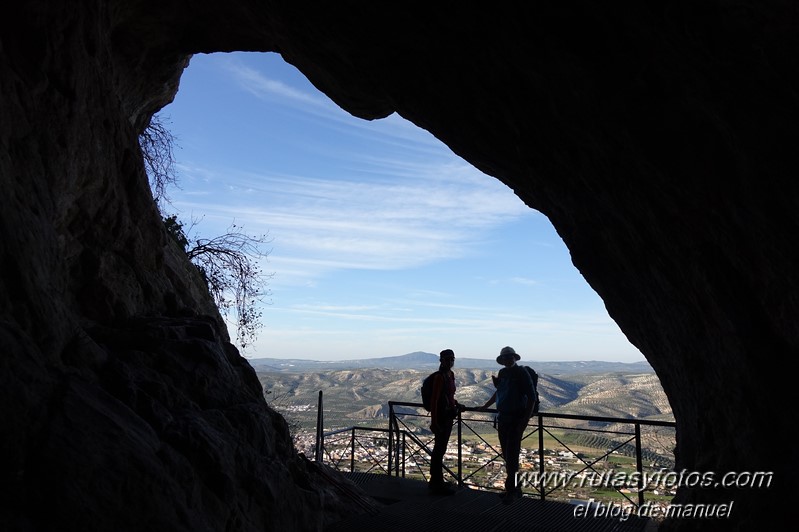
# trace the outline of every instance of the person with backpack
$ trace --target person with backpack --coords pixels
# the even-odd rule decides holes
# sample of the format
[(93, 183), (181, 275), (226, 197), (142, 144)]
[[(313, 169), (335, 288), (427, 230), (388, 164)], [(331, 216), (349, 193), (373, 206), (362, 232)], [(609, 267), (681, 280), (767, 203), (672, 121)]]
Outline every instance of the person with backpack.
[(454, 492), (444, 481), (443, 474), (443, 461), (454, 420), (459, 410), (463, 412), (464, 406), (459, 404), (454, 397), (456, 388), (453, 368), (455, 359), (455, 355), (452, 349), (445, 349), (440, 352), (440, 363), (439, 370), (431, 375), (432, 383), (429, 403), (431, 415), (431, 430), (434, 435), (434, 445), (431, 455), (429, 488), (433, 493), (448, 495)]
[(519, 470), (519, 459), (522, 437), (537, 404), (537, 392), (530, 374), (526, 367), (518, 365), (517, 361), (521, 358), (511, 346), (501, 348), (500, 354), (496, 359), (497, 363), (504, 366), (492, 380), (496, 388), (495, 392), (482, 408), (489, 408), (496, 400), (497, 418), (497, 429), (502, 455), (506, 468), (505, 491), (501, 494), (502, 502), (508, 504), (522, 496), (521, 488), (516, 484), (516, 474)]

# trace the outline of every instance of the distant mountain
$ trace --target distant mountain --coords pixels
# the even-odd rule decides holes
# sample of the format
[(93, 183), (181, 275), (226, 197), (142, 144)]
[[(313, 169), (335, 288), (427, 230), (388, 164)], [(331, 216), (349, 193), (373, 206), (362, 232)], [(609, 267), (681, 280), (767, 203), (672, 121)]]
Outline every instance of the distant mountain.
[[(250, 364), (257, 372), (308, 372), (334, 370), (368, 369), (369, 368), (402, 370), (406, 369), (427, 370), (433, 371), (439, 366), (439, 358), (436, 354), (418, 351), (404, 355), (339, 361), (320, 361), (314, 360), (263, 358), (249, 359)], [(552, 375), (568, 375), (614, 373), (654, 373), (652, 367), (645, 361), (629, 363), (598, 361), (551, 361), (547, 362), (522, 359), (519, 363), (532, 366), (537, 372)], [(498, 370), (499, 366), (494, 359), (456, 358), (455, 368), (470, 369)]]

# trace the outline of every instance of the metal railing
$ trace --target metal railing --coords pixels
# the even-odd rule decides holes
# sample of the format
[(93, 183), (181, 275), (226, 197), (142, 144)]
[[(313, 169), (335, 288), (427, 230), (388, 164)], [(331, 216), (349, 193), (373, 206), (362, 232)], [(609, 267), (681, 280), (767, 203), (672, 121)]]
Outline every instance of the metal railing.
[[(583, 482), (590, 477), (589, 486), (611, 488), (637, 508), (645, 503), (645, 493), (652, 490), (645, 483), (645, 471), (673, 469), (671, 435), (666, 436), (667, 443), (654, 450), (642, 444), (642, 432), (664, 429), (673, 434), (675, 422), (540, 412), (533, 416), (523, 437), (522, 446), (526, 449), (535, 448), (534, 458), (525, 460), (528, 493), (542, 499), (563, 494), (568, 482), (553, 481)], [(417, 422), (429, 423), (429, 415), (419, 403), (389, 401), (389, 428), (379, 428), (355, 426), (322, 434), (318, 424), (316, 459), (341, 470), (372, 472), (405, 477), (409, 473), (427, 480), (433, 435)], [(488, 431), (476, 429), (482, 424), (494, 424), (495, 409), (468, 408), (458, 414), (450, 441), (454, 443), (456, 459), (444, 464), (445, 475), (449, 475), (458, 485), (490, 490), (499, 488), (477, 477), (484, 476), (504, 479), (504, 465), (498, 445), (490, 443), (483, 435)], [(634, 462), (635, 474), (624, 477), (634, 482), (615, 482), (606, 469), (609, 460), (617, 455)], [(552, 449), (545, 449), (545, 441), (565, 449), (563, 453), (579, 464), (580, 469), (566, 474), (554, 464)], [(484, 455), (479, 462), (463, 459), (467, 446), (480, 447)], [(587, 446), (582, 441), (599, 447), (595, 455), (588, 456), (583, 450)]]

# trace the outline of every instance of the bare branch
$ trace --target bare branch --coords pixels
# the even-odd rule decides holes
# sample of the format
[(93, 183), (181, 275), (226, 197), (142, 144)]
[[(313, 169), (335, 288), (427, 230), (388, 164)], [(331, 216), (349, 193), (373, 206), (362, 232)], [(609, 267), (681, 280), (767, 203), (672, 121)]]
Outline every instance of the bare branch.
[(262, 314), (257, 305), (269, 294), (265, 284), (274, 274), (264, 274), (258, 261), (267, 257), (269, 252), (262, 249), (263, 245), (269, 241), (267, 235), (252, 236), (245, 233), (242, 228), (233, 224), (225, 234), (209, 239), (197, 238), (187, 246), (187, 256), (200, 270), (218, 307), (223, 314), (228, 315), (230, 311), (234, 311), (237, 319), (237, 339), (243, 350), (254, 341), (261, 326), (260, 319)]
[[(243, 351), (254, 341), (261, 326), (261, 313), (258, 306), (270, 292), (266, 289), (267, 282), (274, 274), (264, 274), (258, 262), (267, 258), (269, 251), (262, 250), (262, 246), (269, 241), (266, 235), (250, 236), (234, 223), (225, 234), (209, 239), (196, 238), (192, 241), (188, 235), (194, 231), (198, 221), (193, 220), (187, 231), (176, 215), (162, 215), (163, 223), (168, 233), (186, 253), (190, 261), (199, 269), (218, 308), (224, 316), (235, 311), (236, 319), (237, 339)], [(162, 203), (169, 202), (166, 192), (168, 186), (177, 186), (173, 149), (175, 138), (158, 115), (154, 115), (148, 126), (139, 136), (139, 143), (154, 199), (162, 212)]]
[(175, 137), (166, 126), (160, 115), (154, 115), (151, 119), (149, 125), (139, 136), (139, 142), (154, 199), (160, 208), (163, 202), (169, 202), (166, 192), (168, 186), (177, 186), (177, 180), (174, 168), (175, 161), (174, 154)]

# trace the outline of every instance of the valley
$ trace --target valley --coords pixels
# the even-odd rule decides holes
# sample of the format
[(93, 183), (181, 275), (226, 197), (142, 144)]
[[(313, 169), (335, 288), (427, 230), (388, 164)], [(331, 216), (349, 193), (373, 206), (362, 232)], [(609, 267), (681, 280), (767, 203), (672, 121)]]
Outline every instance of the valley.
[[(366, 361), (326, 363), (310, 361), (284, 361), (259, 359), (251, 362), (263, 388), (267, 402), (285, 417), (294, 431), (315, 430), (319, 392), (323, 395), (324, 429), (330, 431), (354, 425), (383, 426), (387, 423), (389, 401), (421, 402), (420, 389), (423, 378), (437, 368), (437, 356), (429, 353), (413, 353), (408, 355)], [(671, 407), (655, 373), (643, 363), (627, 364), (595, 362), (577, 363), (534, 363), (530, 364), (540, 373), (539, 390), (542, 412), (673, 421)], [(494, 393), (491, 378), (500, 367), (492, 361), (471, 362), (467, 359), (459, 359), (455, 371), (458, 401), (468, 406), (479, 407)]]

